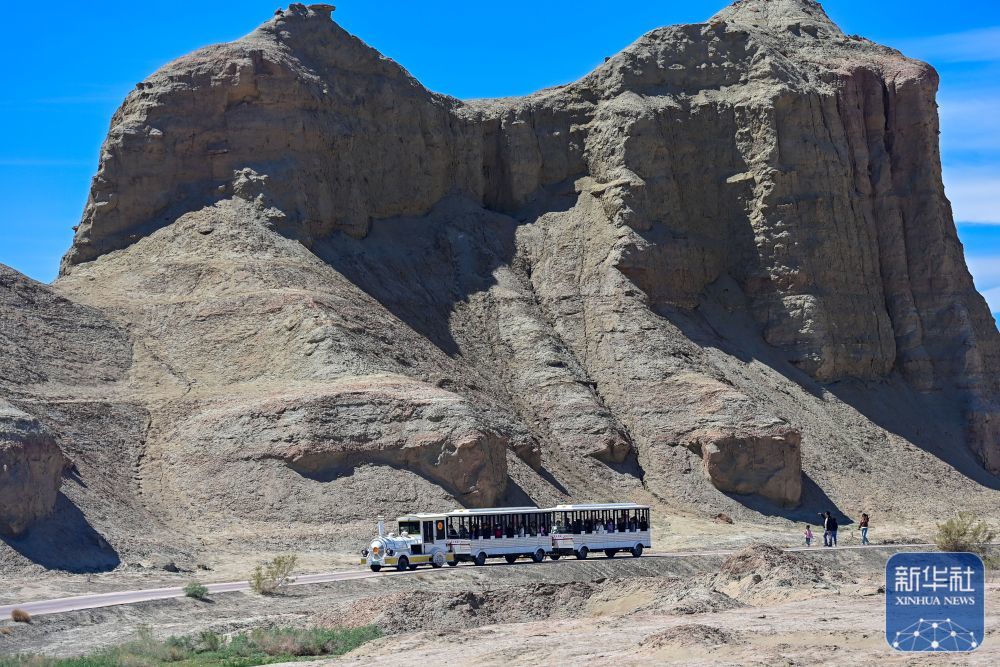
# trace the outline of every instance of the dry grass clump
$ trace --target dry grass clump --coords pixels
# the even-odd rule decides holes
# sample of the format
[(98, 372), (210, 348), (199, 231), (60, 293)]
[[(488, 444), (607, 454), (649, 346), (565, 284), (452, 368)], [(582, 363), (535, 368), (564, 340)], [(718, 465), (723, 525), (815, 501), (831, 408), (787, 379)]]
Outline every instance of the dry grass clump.
[(31, 623), (32, 619), (31, 615), (27, 611), (20, 609), (13, 609), (11, 612), (11, 618), (14, 622), (25, 623)]
[(283, 588), (295, 580), (290, 576), (297, 563), (297, 556), (289, 554), (277, 556), (269, 562), (257, 565), (251, 574), (249, 581), (251, 589), (258, 594), (267, 595), (276, 594)]
[(957, 516), (937, 526), (937, 532), (934, 542), (940, 550), (950, 552), (972, 552), (984, 557), (989, 544), (995, 538), (996, 533), (987, 523), (971, 512), (960, 512)]

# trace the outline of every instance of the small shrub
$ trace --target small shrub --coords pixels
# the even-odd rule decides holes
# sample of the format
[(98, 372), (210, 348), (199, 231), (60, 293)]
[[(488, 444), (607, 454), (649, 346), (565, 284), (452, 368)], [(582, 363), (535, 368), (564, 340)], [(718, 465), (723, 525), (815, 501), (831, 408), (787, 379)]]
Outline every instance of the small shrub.
[(218, 634), (207, 630), (200, 633), (195, 650), (200, 653), (207, 652), (214, 652), (219, 651), (223, 644), (223, 639)]
[(251, 575), (249, 581), (251, 589), (258, 594), (267, 595), (275, 594), (288, 584), (295, 580), (290, 576), (297, 563), (297, 556), (289, 554), (290, 555), (279, 555), (269, 562), (257, 565)]
[(185, 596), (199, 600), (203, 600), (207, 597), (208, 593), (207, 587), (196, 581), (192, 581), (184, 587), (183, 591)]
[(31, 615), (26, 611), (22, 609), (13, 609), (11, 612), (11, 618), (14, 622), (25, 623), (31, 623), (32, 619)]
[(252, 630), (249, 634), (247, 641), (259, 651), (271, 657), (286, 656), (304, 657), (308, 656), (341, 655), (365, 643), (381, 636), (379, 629), (373, 625), (359, 628), (344, 629), (302, 628), (273, 628)]
[(951, 552), (970, 552), (985, 556), (985, 549), (994, 538), (996, 534), (986, 523), (970, 512), (960, 512), (958, 516), (938, 525), (935, 543), (940, 550)]

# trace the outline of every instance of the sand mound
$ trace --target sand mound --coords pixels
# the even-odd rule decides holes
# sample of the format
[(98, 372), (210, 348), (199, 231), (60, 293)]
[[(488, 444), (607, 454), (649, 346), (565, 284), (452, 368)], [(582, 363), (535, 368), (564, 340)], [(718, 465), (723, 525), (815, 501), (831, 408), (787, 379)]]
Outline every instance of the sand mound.
[(810, 560), (767, 544), (753, 544), (726, 559), (714, 579), (714, 588), (747, 604), (760, 604), (783, 599), (811, 597), (828, 590), (847, 579), (843, 572), (826, 570), (814, 560)]
[(595, 590), (594, 584), (579, 582), (562, 584), (531, 584), (519, 587), (451, 592), (417, 590), (398, 592), (390, 595), (356, 600), (345, 607), (322, 614), (316, 619), (319, 624), (333, 626), (358, 626), (374, 624), (387, 634), (412, 631), (416, 626), (423, 630), (453, 628), (470, 628), (499, 623), (524, 622), (574, 614), (582, 609)]
[(694, 623), (675, 626), (661, 632), (649, 636), (641, 642), (641, 647), (649, 649), (659, 649), (672, 646), (713, 646), (732, 643), (740, 639), (737, 634), (729, 630), (703, 624)]
[(694, 614), (726, 610), (742, 606), (740, 602), (711, 588), (711, 580), (703, 577), (689, 580), (646, 577), (637, 579), (599, 579), (592, 582), (538, 583), (490, 589), (449, 592), (414, 590), (360, 599), (317, 616), (316, 621), (319, 625), (356, 627), (375, 623), (387, 635), (410, 631), (416, 627), (427, 630), (481, 627), (485, 625), (590, 616), (595, 617), (658, 613)]
[(799, 557), (768, 544), (753, 544), (727, 558), (720, 568), (720, 575), (727, 576), (731, 578), (741, 578), (748, 575), (758, 574), (763, 575), (790, 568), (795, 569), (812, 565)]

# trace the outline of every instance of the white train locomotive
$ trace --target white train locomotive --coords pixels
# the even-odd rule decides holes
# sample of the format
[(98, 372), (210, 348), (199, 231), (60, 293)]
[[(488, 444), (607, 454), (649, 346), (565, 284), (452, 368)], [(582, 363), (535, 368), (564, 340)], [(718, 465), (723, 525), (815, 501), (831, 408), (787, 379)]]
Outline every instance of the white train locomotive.
[(585, 559), (591, 553), (602, 552), (609, 558), (622, 551), (638, 557), (651, 546), (650, 507), (631, 503), (562, 505), (551, 508), (517, 507), (455, 510), (451, 512), (414, 514), (397, 518), (397, 532), (386, 532), (383, 518), (379, 517), (378, 534), (362, 552), (362, 562), (377, 572), (383, 567), (395, 567), (400, 570), (415, 569), (422, 564), (438, 567), (466, 562), (481, 566), (490, 558), (504, 557), (509, 564), (524, 556), (540, 563), (547, 556), (554, 561), (565, 555)]

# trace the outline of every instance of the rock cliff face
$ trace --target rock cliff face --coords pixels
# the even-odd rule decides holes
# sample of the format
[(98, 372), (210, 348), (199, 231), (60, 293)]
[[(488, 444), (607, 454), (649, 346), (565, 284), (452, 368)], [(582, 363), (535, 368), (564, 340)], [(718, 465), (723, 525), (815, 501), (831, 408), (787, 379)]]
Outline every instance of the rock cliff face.
[[(140, 466), (141, 490), (160, 510), (197, 521), (224, 513), (248, 522), (293, 515), (307, 523), (438, 505), (639, 497), (704, 509), (792, 506), (804, 501), (873, 502), (904, 511), (884, 482), (921, 487), (913, 466), (934, 470), (943, 488), (974, 488), (978, 502), (994, 503), (1000, 465), (1000, 335), (966, 268), (940, 177), (934, 69), (861, 38), (844, 35), (812, 0), (744, 0), (700, 24), (655, 29), (578, 82), (515, 99), (461, 101), (427, 91), (408, 73), (335, 25), (329, 6), (292, 4), (242, 40), (200, 50), (166, 66), (136, 87), (114, 117), (81, 224), (56, 286), (63, 295), (101, 309), (137, 340), (128, 382), (150, 414)], [(228, 481), (176, 498), (200, 478)], [(870, 472), (861, 481), (844, 473), (857, 466)]]
[(48, 516), (53, 510), (67, 463), (66, 459), (50, 434), (34, 419), (4, 401), (0, 401), (0, 535), (18, 535), (38, 519)]
[[(90, 539), (80, 508), (98, 515), (130, 514), (141, 521), (144, 515), (133, 508), (132, 471), (137, 452), (142, 448), (143, 409), (116, 391), (131, 363), (131, 344), (125, 331), (109, 321), (98, 310), (74, 303), (48, 287), (0, 265), (0, 498), (0, 533), (29, 533), (35, 524), (55, 513), (54, 520), (67, 519), (55, 526), (57, 548), (77, 546), (75, 538)], [(61, 484), (65, 502), (58, 503)]]

